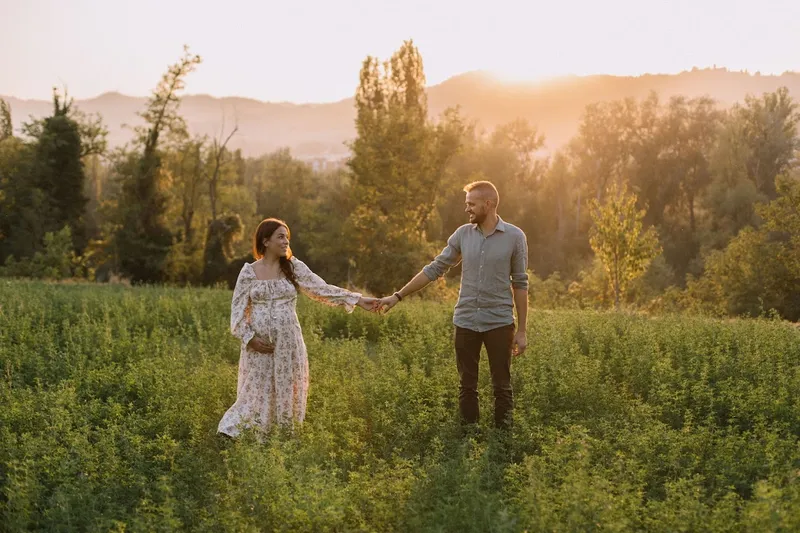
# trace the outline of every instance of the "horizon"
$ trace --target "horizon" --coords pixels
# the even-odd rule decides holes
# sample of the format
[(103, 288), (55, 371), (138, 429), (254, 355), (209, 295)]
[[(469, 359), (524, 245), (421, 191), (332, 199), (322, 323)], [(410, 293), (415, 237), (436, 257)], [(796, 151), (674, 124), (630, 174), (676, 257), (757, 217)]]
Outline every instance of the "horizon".
[[(427, 89), (442, 85), (455, 79), (471, 76), (485, 76), (494, 81), (507, 86), (522, 86), (531, 87), (568, 79), (584, 79), (598, 77), (621, 78), (629, 78), (636, 79), (645, 77), (676, 76), (698, 72), (717, 71), (745, 75), (749, 77), (780, 77), (788, 75), (799, 75), (800, 71), (789, 70), (778, 73), (765, 73), (759, 70), (751, 71), (750, 69), (736, 70), (717, 65), (703, 67), (693, 67), (676, 72), (646, 72), (639, 74), (610, 74), (600, 73), (583, 75), (577, 74), (566, 74), (542, 78), (538, 80), (518, 80), (510, 78), (505, 78), (495, 73), (485, 70), (476, 70), (459, 73), (437, 83), (426, 83)], [(187, 90), (181, 93), (181, 97), (206, 97), (217, 100), (234, 99), (248, 100), (259, 103), (278, 104), (286, 104), (299, 106), (308, 105), (323, 105), (340, 103), (352, 99), (354, 95), (348, 96), (334, 100), (306, 102), (281, 100), (266, 100), (234, 94), (220, 95)], [(142, 94), (131, 94), (116, 90), (107, 90), (91, 96), (83, 97), (74, 96), (69, 90), (69, 85), (62, 86), (54, 85), (51, 89), (55, 88), (62, 92), (66, 89), (67, 95), (75, 101), (89, 101), (98, 99), (105, 96), (116, 95), (126, 98), (139, 99), (150, 97), (150, 93)], [(39, 101), (49, 101), (50, 98), (29, 97), (0, 93), (0, 97), (30, 102)]]

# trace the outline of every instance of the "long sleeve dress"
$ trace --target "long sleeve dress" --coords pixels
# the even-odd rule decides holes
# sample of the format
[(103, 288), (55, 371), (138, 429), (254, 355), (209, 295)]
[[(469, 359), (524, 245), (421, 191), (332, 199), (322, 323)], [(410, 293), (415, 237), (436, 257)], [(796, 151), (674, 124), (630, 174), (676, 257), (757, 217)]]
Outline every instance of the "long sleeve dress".
[[(218, 432), (236, 437), (244, 427), (255, 427), (266, 431), (275, 423), (303, 422), (305, 416), (309, 381), (308, 357), (296, 311), (297, 291), (290, 281), (284, 277), (268, 280), (257, 280), (252, 264), (246, 263), (239, 274), (232, 299), (231, 318), (231, 331), (241, 342), (236, 401), (219, 422)], [(292, 258), (296, 280), (302, 292), (315, 300), (334, 306), (343, 306), (348, 313), (352, 312), (361, 295), (329, 284), (315, 274), (300, 260)], [(266, 354), (257, 352), (247, 347), (254, 334), (274, 344), (274, 353)]]

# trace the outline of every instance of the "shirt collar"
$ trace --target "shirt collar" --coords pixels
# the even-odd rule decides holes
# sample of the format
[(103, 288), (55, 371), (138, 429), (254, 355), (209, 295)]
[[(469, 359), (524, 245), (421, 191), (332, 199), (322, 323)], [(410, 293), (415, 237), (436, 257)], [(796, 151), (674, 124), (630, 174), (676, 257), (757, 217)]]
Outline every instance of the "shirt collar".
[[(506, 224), (498, 214), (498, 221), (496, 227), (495, 226), (495, 231), (499, 231), (504, 232), (506, 231)], [(476, 231), (480, 231), (479, 225), (476, 223), (471, 224)]]

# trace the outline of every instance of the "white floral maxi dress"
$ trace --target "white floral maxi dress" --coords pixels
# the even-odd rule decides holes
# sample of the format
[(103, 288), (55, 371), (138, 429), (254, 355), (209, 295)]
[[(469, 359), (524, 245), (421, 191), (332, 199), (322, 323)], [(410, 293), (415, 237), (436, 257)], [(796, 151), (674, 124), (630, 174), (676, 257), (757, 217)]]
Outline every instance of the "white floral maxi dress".
[[(269, 280), (258, 280), (251, 264), (246, 263), (239, 274), (232, 299), (231, 320), (231, 331), (241, 342), (236, 402), (224, 415), (218, 426), (218, 432), (236, 437), (244, 427), (255, 427), (265, 431), (275, 423), (302, 422), (305, 418), (309, 379), (307, 351), (296, 312), (297, 290), (285, 277)], [(292, 258), (296, 279), (302, 292), (312, 298), (332, 306), (342, 305), (349, 314), (362, 295), (328, 284), (315, 274), (300, 260)], [(274, 354), (259, 353), (246, 347), (255, 334), (274, 344)]]

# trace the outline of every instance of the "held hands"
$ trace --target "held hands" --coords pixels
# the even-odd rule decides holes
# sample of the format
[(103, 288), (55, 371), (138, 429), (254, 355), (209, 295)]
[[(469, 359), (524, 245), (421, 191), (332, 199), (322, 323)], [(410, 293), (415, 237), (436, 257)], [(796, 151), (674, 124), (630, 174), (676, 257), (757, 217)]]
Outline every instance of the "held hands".
[(387, 312), (401, 300), (395, 295), (382, 298), (361, 297), (356, 304), (359, 307), (367, 311), (382, 314)]
[(367, 311), (375, 312), (376, 308), (376, 304), (379, 300), (377, 298), (367, 297), (361, 297), (358, 301), (356, 305)]
[(389, 296), (383, 298), (361, 297), (356, 305), (367, 311), (381, 314), (386, 312), (399, 302), (399, 299), (395, 296)]
[(400, 299), (394, 295), (384, 297), (378, 300), (375, 306), (374, 311), (382, 314), (386, 313), (399, 303)]

